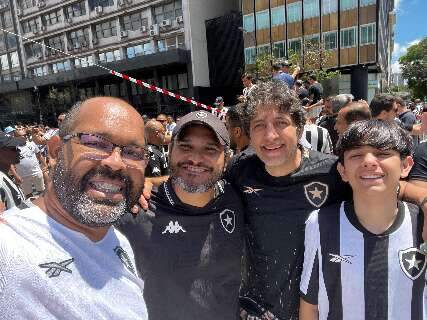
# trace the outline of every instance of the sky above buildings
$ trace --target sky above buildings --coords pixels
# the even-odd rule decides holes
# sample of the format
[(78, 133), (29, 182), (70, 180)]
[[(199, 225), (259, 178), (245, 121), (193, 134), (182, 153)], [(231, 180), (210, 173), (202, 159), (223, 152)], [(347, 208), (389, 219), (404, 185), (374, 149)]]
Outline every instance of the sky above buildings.
[(399, 70), (398, 58), (406, 53), (408, 47), (419, 42), (423, 38), (427, 37), (427, 21), (426, 10), (427, 0), (394, 0), (396, 9), (396, 17), (395, 40), (392, 61), (393, 63), (392, 68), (395, 72)]

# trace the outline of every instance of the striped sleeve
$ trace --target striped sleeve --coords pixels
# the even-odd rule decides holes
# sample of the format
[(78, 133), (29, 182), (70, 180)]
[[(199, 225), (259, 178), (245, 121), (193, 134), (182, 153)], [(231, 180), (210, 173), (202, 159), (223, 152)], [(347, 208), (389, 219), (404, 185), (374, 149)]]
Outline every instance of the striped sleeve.
[(316, 305), (318, 304), (319, 283), (319, 264), (320, 238), (318, 220), (318, 210), (313, 212), (312, 212), (306, 222), (305, 235), (305, 246), (303, 270), (300, 286), (300, 293), (302, 298), (308, 303)]

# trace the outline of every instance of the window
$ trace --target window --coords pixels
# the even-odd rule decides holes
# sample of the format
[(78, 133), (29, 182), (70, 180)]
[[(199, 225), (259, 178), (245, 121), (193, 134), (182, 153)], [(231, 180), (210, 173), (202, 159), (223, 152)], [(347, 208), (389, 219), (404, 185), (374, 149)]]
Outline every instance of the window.
[(135, 46), (129, 47), (127, 49), (127, 57), (129, 58), (133, 58), (136, 56), (144, 55), (144, 44), (140, 44)]
[(306, 48), (311, 49), (318, 49), (319, 45), (319, 38), (320, 40), (319, 34), (314, 34), (312, 35), (306, 35), (304, 38), (304, 44)]
[(42, 49), (41, 45), (34, 43), (30, 43), (25, 45), (25, 52), (27, 57), (35, 57), (38, 55), (42, 56)]
[(8, 33), (6, 37), (8, 45), (8, 49), (15, 49), (17, 46), (17, 41), (16, 36), (9, 34)]
[(351, 27), (353, 28), (341, 29), (341, 42), (340, 46), (341, 48), (345, 48), (352, 47), (356, 45), (356, 29), (355, 27)]
[(15, 52), (11, 52), (10, 55), (11, 64), (11, 68), (15, 68), (20, 66), (19, 61), (19, 59), (17, 51), (13, 51)]
[(323, 33), (323, 39), (325, 50), (332, 50), (337, 49), (337, 31), (329, 31), (331, 32), (327, 32)]
[(275, 7), (271, 9), (271, 25), (274, 26), (281, 25), (285, 24), (285, 10), (284, 6), (278, 6), (280, 7)]
[(81, 68), (88, 67), (94, 65), (93, 56), (91, 55), (89, 56), (77, 58), (74, 60), (74, 64), (76, 68)]
[(0, 33), (0, 50), (6, 50), (5, 37), (5, 36), (1, 31)]
[(53, 73), (57, 73), (62, 72), (69, 71), (71, 70), (71, 66), (69, 61), (67, 60), (65, 61), (54, 63), (50, 66), (52, 66), (52, 71)]
[(273, 45), (273, 53), (274, 57), (278, 58), (282, 58), (285, 57), (286, 54), (285, 49), (285, 42), (281, 41), (283, 42), (275, 42)]
[(162, 20), (170, 19), (174, 19), (179, 16), (182, 16), (182, 7), (181, 0), (180, 0), (161, 5), (154, 8), (154, 12), (155, 20), (156, 23), (161, 23)]
[[(56, 49), (59, 50), (64, 51), (63, 40), (62, 36), (55, 36), (57, 37), (48, 38), (46, 41), (46, 45), (47, 45)], [(50, 50), (53, 51), (55, 50)]]
[(0, 56), (0, 61), (2, 71), (3, 70), (9, 70), (9, 63), (7, 54), (4, 54)]
[(360, 7), (368, 6), (370, 5), (374, 5), (376, 4), (376, 0), (360, 0)]
[(34, 31), (39, 30), (39, 21), (36, 17), (35, 19), (32, 19), (22, 22), (22, 29), (24, 34), (27, 33), (32, 32), (36, 32)]
[(78, 29), (68, 33), (68, 43), (69, 49), (71, 49), (83, 47), (87, 47), (89, 42), (89, 28), (87, 27), (83, 29)]
[(270, 45), (261, 45), (257, 47), (257, 55), (269, 54), (270, 52)]
[(69, 18), (82, 16), (86, 14), (85, 0), (80, 2), (74, 3), (70, 5), (65, 7), (65, 14), (66, 18)]
[(7, 28), (9, 28), (13, 26), (11, 11), (4, 11), (3, 14), (4, 27)]
[(185, 48), (185, 39), (184, 35), (178, 35), (177, 38), (178, 48)]
[(138, 30), (142, 26), (148, 26), (148, 18), (144, 17), (142, 12), (138, 12), (123, 17), (123, 30)]
[(337, 12), (338, 8), (338, 0), (322, 0), (322, 11), (323, 15), (325, 15)]
[(288, 40), (288, 52), (289, 54), (294, 53), (299, 53), (301, 52), (302, 44), (302, 40), (300, 39), (292, 39)]
[(256, 55), (256, 51), (254, 47), (249, 47), (244, 49), (245, 60), (245, 64), (253, 64), (255, 63)]
[(255, 29), (254, 24), (254, 15), (252, 14), (248, 14), (250, 15), (244, 15), (243, 20), (243, 28), (245, 32), (253, 32)]
[(42, 21), (43, 25), (53, 25), (58, 23), (61, 22), (61, 11), (57, 10), (59, 11), (54, 11), (46, 14), (42, 16)]
[(174, 38), (167, 38), (166, 41), (166, 50), (171, 50), (176, 48), (177, 47), (176, 42), (176, 37), (172, 37)]
[(158, 40), (157, 43), (158, 52), (162, 52), (166, 51), (166, 44), (165, 39), (160, 39), (162, 40)]
[(114, 19), (96, 25), (95, 28), (96, 37), (99, 39), (102, 38), (106, 38), (114, 36), (118, 35), (117, 34), (116, 22)]
[(300, 21), (302, 16), (302, 10), (301, 1), (293, 3), (287, 5), (287, 22), (290, 23)]
[(94, 11), (96, 6), (97, 7), (99, 6), (104, 7), (112, 6), (114, 5), (114, 1), (112, 0), (91, 0), (93, 1), (89, 1), (89, 3), (90, 11)]
[(38, 76), (38, 77), (46, 75), (48, 75), (48, 69), (47, 65), (43, 66), (42, 66), (32, 69), (31, 72), (33, 76)]
[(370, 23), (372, 24), (362, 25), (360, 27), (360, 45), (375, 44), (376, 41), (375, 40), (376, 37), (375, 32), (375, 23)]
[(181, 73), (183, 74), (178, 74), (178, 88), (181, 89), (187, 89), (188, 87), (188, 74), (186, 73)]
[(356, 8), (357, 8), (358, 0), (340, 0), (340, 11), (350, 10)]
[(121, 56), (120, 51), (119, 49), (115, 49), (117, 50), (106, 52), (100, 53), (99, 56), (99, 61), (102, 62), (109, 62), (118, 61), (122, 59)]
[(265, 29), (269, 28), (270, 24), (269, 23), (269, 14), (268, 10), (263, 10), (265, 11), (256, 12), (256, 29), (258, 30)]
[(304, 0), (304, 19), (305, 19), (311, 18), (319, 16), (320, 12), (319, 7), (319, 1), (317, 0)]
[(36, 5), (36, 0), (22, 0), (18, 2), (21, 7), (25, 9), (35, 7)]

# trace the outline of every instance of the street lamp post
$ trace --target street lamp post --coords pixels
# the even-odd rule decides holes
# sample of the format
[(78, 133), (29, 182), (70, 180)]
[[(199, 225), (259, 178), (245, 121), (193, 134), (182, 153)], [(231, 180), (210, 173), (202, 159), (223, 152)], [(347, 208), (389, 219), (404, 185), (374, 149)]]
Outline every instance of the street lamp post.
[(39, 89), (36, 84), (35, 86), (34, 84), (33, 91), (35, 93), (37, 101), (36, 100), (37, 106), (37, 107), (39, 115), (39, 123), (41, 124), (43, 119), (42, 112), (41, 112), (40, 95)]

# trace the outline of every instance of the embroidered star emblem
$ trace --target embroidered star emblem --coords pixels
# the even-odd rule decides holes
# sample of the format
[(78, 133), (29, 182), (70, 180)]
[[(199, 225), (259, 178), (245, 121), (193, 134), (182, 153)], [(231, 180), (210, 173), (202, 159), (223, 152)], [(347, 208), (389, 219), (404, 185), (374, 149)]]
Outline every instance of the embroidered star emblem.
[(227, 224), (227, 226), (230, 225), (232, 225), (232, 221), (233, 219), (227, 214), (226, 218), (224, 218), (224, 220)]
[(408, 270), (410, 270), (414, 268), (418, 270), (419, 270), (419, 263), (423, 262), (420, 260), (416, 260), (416, 256), (415, 253), (412, 257), (412, 259), (405, 259), (405, 261), (409, 263)]
[(313, 198), (313, 199), (317, 198), (321, 199), (323, 197), (321, 196), (323, 192), (322, 190), (318, 190), (318, 189), (316, 186), (315, 189), (311, 191), (308, 191), (312, 194)]

